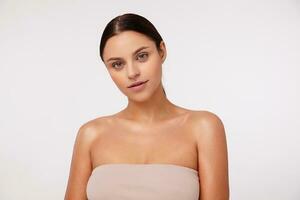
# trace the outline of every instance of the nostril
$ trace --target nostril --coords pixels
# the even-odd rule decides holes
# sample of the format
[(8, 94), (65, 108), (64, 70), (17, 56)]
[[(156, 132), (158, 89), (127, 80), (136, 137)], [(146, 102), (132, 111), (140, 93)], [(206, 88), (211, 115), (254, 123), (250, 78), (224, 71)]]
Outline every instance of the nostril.
[(129, 76), (127, 77), (134, 78), (135, 78), (141, 74), (137, 72), (133, 74), (129, 74)]

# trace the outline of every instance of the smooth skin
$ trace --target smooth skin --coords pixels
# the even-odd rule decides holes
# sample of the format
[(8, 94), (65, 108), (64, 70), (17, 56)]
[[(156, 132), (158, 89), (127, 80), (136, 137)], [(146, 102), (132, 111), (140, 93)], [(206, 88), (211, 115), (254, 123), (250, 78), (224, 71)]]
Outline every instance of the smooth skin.
[[(99, 165), (113, 163), (122, 163), (141, 164), (158, 163), (180, 165), (194, 169), (199, 172), (199, 186), (200, 193), (199, 200), (229, 200), (228, 158), (225, 131), (222, 121), (216, 114), (204, 110), (200, 111), (190, 110), (176, 105), (169, 101), (164, 94), (161, 81), (162, 73), (162, 66), (167, 54), (164, 42), (160, 43), (160, 50), (157, 49), (154, 42), (144, 35), (133, 31), (126, 31), (110, 38), (105, 45), (103, 56), (105, 65), (113, 81), (120, 90), (128, 99), (127, 107), (115, 114), (104, 116), (88, 121), (79, 128), (74, 145), (69, 177), (64, 200), (87, 200), (86, 189), (88, 180), (93, 170)], [(149, 80), (142, 91), (135, 92), (126, 87), (134, 82)]]

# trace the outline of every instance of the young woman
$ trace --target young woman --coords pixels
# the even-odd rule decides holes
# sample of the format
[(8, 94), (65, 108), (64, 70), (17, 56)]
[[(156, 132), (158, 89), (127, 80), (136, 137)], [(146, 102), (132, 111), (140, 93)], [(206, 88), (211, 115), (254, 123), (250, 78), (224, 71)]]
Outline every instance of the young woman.
[(142, 16), (130, 12), (116, 17), (109, 22), (105, 28), (100, 43), (100, 55), (112, 79), (120, 90), (128, 99), (128, 106), (119, 112), (106, 116), (102, 116), (87, 122), (80, 127), (75, 141), (68, 183), (65, 195), (65, 200), (151, 200), (229, 200), (228, 162), (226, 138), (223, 124), (220, 118), (214, 113), (203, 110), (191, 110), (176, 105), (169, 101), (162, 84), (162, 65), (167, 56), (166, 46), (162, 38), (152, 23)]

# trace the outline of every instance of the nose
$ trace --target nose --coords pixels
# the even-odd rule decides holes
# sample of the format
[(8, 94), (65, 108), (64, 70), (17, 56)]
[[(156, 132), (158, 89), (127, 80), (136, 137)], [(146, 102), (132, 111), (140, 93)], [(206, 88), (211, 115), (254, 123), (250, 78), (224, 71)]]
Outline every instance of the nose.
[(129, 79), (136, 79), (136, 77), (140, 75), (140, 72), (137, 66), (136, 66), (132, 63), (130, 64), (128, 64), (127, 69), (127, 74)]

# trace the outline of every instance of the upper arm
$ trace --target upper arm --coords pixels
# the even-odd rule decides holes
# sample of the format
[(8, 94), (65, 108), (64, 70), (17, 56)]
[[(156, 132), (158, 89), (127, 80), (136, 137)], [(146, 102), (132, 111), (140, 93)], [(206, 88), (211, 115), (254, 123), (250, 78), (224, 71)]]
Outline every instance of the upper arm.
[(198, 118), (196, 135), (197, 139), (198, 159), (199, 176), (200, 188), (200, 200), (229, 200), (229, 189), (228, 166), (228, 160), (226, 139), (224, 126), (220, 118), (216, 115), (210, 112), (206, 111)]
[(79, 128), (75, 141), (73, 148), (73, 152), (70, 169), (69, 177), (67, 186), (64, 199), (67, 200), (87, 200), (86, 192), (86, 188), (88, 180), (92, 170), (92, 166), (90, 156), (90, 148), (93, 137), (93, 133), (91, 128), (90, 128), (85, 124)]

